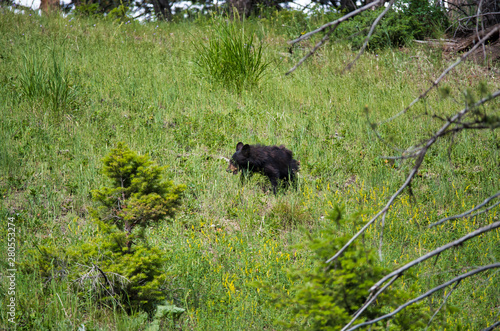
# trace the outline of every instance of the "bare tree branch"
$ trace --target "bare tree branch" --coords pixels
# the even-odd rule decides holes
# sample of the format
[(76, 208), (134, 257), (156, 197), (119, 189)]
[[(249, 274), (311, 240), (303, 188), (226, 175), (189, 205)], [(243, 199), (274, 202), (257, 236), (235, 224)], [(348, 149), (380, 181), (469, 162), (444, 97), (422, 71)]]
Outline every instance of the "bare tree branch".
[(387, 214), (385, 212), (382, 217), (380, 233), (379, 246), (379, 257), (382, 262), (383, 259), (382, 254), (383, 236), (384, 229), (385, 223), (385, 219)]
[(384, 283), (389, 279), (396, 275), (403, 273), (412, 267), (434, 256), (435, 256), (452, 247), (460, 245), (465, 242), (475, 237), (484, 233), (500, 227), (500, 221), (489, 224), (489, 225), (480, 228), (458, 239), (440, 247), (408, 263), (402, 267), (396, 270), (385, 276), (372, 286), (370, 289), (371, 292), (375, 291)]
[[(285, 73), (285, 75), (289, 75), (293, 72), (312, 55), (328, 40), (330, 35), (335, 31), (339, 24), (360, 13), (376, 5), (383, 4), (384, 0), (380, 0), (373, 2), (366, 5), (345, 15), (337, 20), (328, 23), (315, 30), (305, 34), (298, 38), (294, 40), (287, 42), (292, 45), (301, 41), (309, 38), (313, 35), (322, 31), (329, 29), (325, 35), (306, 56), (303, 57), (295, 66)], [(372, 28), (374, 30), (376, 23)], [(379, 19), (377, 17), (377, 24)], [(394, 0), (390, 1), (394, 3)], [(384, 13), (385, 16), (385, 10)]]
[(468, 14), (460, 7), (462, 6), (457, 5), (455, 2), (451, 1), (443, 1), (443, 2), (448, 4), (450, 6), (454, 6), (457, 10), (458, 11), (462, 12), (463, 14), (467, 16)]
[[(88, 272), (84, 274), (73, 282), (78, 284), (83, 287), (85, 282), (90, 279), (92, 289), (96, 289), (97, 285), (103, 288), (109, 295), (116, 304), (125, 311), (125, 309), (115, 297), (114, 285), (109, 279), (106, 275), (111, 275), (119, 279), (119, 280), (123, 285), (124, 280), (130, 282), (127, 278), (121, 275), (115, 273), (109, 272), (107, 274), (95, 264), (93, 262), (91, 267), (77, 263), (76, 264), (81, 267), (87, 268)], [(98, 279), (102, 277), (104, 278), (105, 282), (109, 285), (109, 289)]]
[[(392, 284), (396, 278), (400, 277), (403, 273), (412, 267), (422, 262), (440, 254), (444, 251), (456, 246), (463, 244), (464, 242), (481, 234), (500, 227), (500, 221), (478, 229), (454, 241), (440, 247), (427, 254), (408, 263), (404, 266), (392, 272), (381, 279), (370, 288), (371, 296), (376, 297), (384, 291), (388, 286), (387, 284), (380, 288), (381, 285), (390, 279), (389, 283)], [(367, 325), (375, 323), (383, 319), (394, 315), (407, 306), (414, 303), (431, 294), (439, 289), (469, 276), (479, 271), (489, 269), (485, 267), (481, 267), (464, 275), (469, 275), (462, 278), (458, 277), (447, 283), (448, 285), (435, 288), (429, 291), (423, 296), (417, 298), (400, 307), (391, 313), (383, 316), (372, 321), (357, 325), (349, 330), (353, 330), (363, 325)], [(368, 300), (358, 311), (348, 325), (351, 325), (359, 316), (374, 300)], [(498, 267), (500, 267), (500, 263), (489, 265), (491, 266)]]
[(376, 19), (373, 23), (368, 34), (364, 41), (363, 45), (357, 55), (355, 59), (350, 63), (347, 66), (343, 71), (343, 73), (344, 73), (352, 68), (352, 67), (364, 52), (373, 33), (380, 20), (382, 19), (392, 6), (394, 4), (395, 0), (391, 0), (385, 9)]
[(287, 42), (292, 45), (301, 41), (309, 38), (313, 35), (322, 31), (326, 30), (327, 28), (334, 27), (338, 26), (339, 24), (360, 13), (372, 7), (383, 4), (383, 0), (379, 0), (374, 2), (373, 2), (366, 5), (356, 10), (351, 12), (340, 18), (332, 22), (325, 24), (319, 28), (315, 30), (305, 34), (298, 38), (294, 40)]
[(106, 275), (98, 266), (93, 263), (92, 264), (94, 268), (96, 268), (103, 277), (108, 285), (110, 286), (110, 290), (111, 292), (110, 294), (113, 298), (114, 292), (114, 287), (112, 283), (111, 283)]
[(483, 330), (484, 331), (493, 331), (495, 328), (500, 327), (500, 321), (497, 322), (488, 327)]
[(396, 197), (400, 195), (404, 189), (410, 185), (414, 177), (417, 173), (429, 148), (440, 138), (450, 133), (449, 127), (457, 122), (472, 110), (497, 97), (500, 96), (500, 89), (488, 96), (480, 100), (473, 105), (465, 108), (449, 118), (447, 122), (431, 137), (424, 143), (422, 143), (420, 148), (416, 150), (414, 154), (416, 158), (414, 166), (412, 170), (403, 184), (393, 196), (392, 195), (385, 207), (380, 211), (361, 228), (334, 256), (326, 261), (326, 263), (330, 263), (339, 257), (352, 243), (358, 237), (376, 220), (382, 215), (386, 213), (396, 198)]
[[(483, 1), (484, 0), (480, 0), (477, 10), (476, 27), (476, 33), (478, 37), (479, 35), (479, 25), (480, 21), (479, 16), (481, 13), (481, 9)], [(485, 64), (487, 55), (486, 52), (485, 45), (483, 42), (482, 47), (483, 53)], [(484, 25), (482, 21), (481, 22), (481, 28), (484, 32)]]
[[(465, 129), (461, 120), (467, 114), (483, 104), (499, 96), (500, 96), (500, 90), (487, 97), (480, 100), (474, 104), (466, 107), (451, 117), (447, 119), (446, 123), (432, 136), (424, 143), (420, 144), (422, 146), (414, 153), (416, 160), (413, 168), (404, 184), (400, 188), (389, 200), (385, 207), (376, 215), (359, 231), (355, 234), (343, 248), (336, 253), (334, 257), (325, 262), (330, 263), (338, 257), (359, 235), (381, 215), (385, 217), (387, 211), (394, 200), (402, 191), (405, 187), (409, 187), (414, 177), (422, 163), (428, 150), (437, 140), (453, 131), (450, 127), (453, 125), (461, 125), (460, 130)], [(389, 280), (392, 284), (396, 276), (400, 276), (406, 271), (412, 267), (434, 256), (438, 256), (443, 252), (481, 234), (500, 227), (500, 222), (496, 222), (478, 229), (454, 241), (440, 247), (427, 254), (408, 263), (404, 266), (392, 272), (384, 277), (371, 287), (370, 291), (372, 293), (367, 301), (356, 314), (348, 325), (351, 325), (360, 314), (363, 311), (374, 301), (369, 299), (372, 296), (377, 296), (387, 288), (387, 284), (381, 288), (379, 287)], [(400, 306), (393, 314), (359, 325), (365, 325), (372, 324), (380, 320), (394, 315), (406, 306)], [(483, 206), (496, 196), (500, 194), (500, 192), (494, 196), (489, 198), (482, 204)], [(360, 326), (349, 329), (354, 330)], [(482, 270), (481, 268), (476, 270)], [(419, 300), (411, 302), (413, 303)]]
[(325, 35), (315, 46), (308, 54), (304, 57), (292, 68), (287, 72), (286, 71), (285, 75), (288, 75), (294, 71), (304, 62), (312, 55), (316, 52), (316, 50), (320, 47), (328, 40), (331, 33), (335, 30), (336, 26), (335, 26), (331, 28), (330, 29)]
[(414, 105), (422, 99), (426, 97), (429, 92), (436, 87), (445, 76), (458, 65), (462, 62), (473, 52), (481, 45), (493, 35), (499, 31), (500, 31), (500, 25), (493, 29), (474, 45), (468, 52), (464, 54), (454, 63), (442, 72), (440, 76), (436, 80), (432, 82), (432, 85), (415, 99), (404, 109), (400, 112), (388, 119), (379, 124), (384, 124), (391, 121), (404, 114)]
[(390, 313), (369, 321), (356, 325), (347, 331), (351, 331), (359, 328), (365, 326), (373, 324), (385, 319), (392, 317), (405, 308), (423, 299), (444, 288), (445, 288), (454, 283), (462, 280), (484, 271), (495, 268), (500, 268), (500, 263), (496, 263), (484, 266), (454, 278), (453, 279), (438, 286), (428, 291), (422, 295), (405, 303)]
[(456, 123), (461, 125), (462, 126), (451, 129), (450, 129), (448, 133), (457, 132), (462, 131), (466, 129), (475, 129), (479, 130), (484, 129), (495, 129), (499, 127), (500, 127), (500, 121), (499, 121), (492, 124), (481, 124), (474, 122), (476, 123), (464, 123), (460, 122)]
[(462, 218), (468, 216), (467, 218), (473, 217), (485, 212), (487, 212), (496, 206), (500, 204), (500, 201), (486, 209), (477, 213), (470, 215), (473, 212), (481, 208), (491, 201), (492, 200), (500, 196), (500, 191), (485, 200), (482, 203), (475, 207), (461, 214), (452, 216), (439, 220), (439, 221), (429, 225), (428, 227), (430, 228), (441, 224), (447, 221), (455, 219)]
[(469, 19), (479, 17), (491, 15), (496, 15), (500, 14), (500, 12), (486, 12), (488, 13), (479, 14), (462, 18), (459, 18), (458, 21), (469, 20)]
[(352, 320), (340, 331), (346, 331), (349, 327), (362, 313), (378, 296), (381, 293), (395, 281), (401, 275), (395, 275), (383, 288), (381, 291), (374, 293), (371, 294), (367, 301), (356, 313), (353, 317)]
[(427, 330), (430, 325), (435, 317), (446, 303), (449, 297), (458, 286), (460, 284), (461, 280), (460, 280), (456, 282), (454, 286), (448, 293), (445, 297), (442, 303), (439, 308), (438, 308), (430, 319), (424, 331)]

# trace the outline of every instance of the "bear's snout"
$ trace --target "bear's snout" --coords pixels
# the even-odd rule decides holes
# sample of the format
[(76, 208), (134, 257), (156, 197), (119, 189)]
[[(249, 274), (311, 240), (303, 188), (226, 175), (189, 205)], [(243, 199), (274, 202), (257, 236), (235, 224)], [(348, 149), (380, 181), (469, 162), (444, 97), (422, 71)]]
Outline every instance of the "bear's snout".
[(230, 173), (232, 172), (234, 176), (235, 175), (238, 173), (238, 169), (235, 165), (234, 166), (231, 162), (226, 170), (229, 174)]

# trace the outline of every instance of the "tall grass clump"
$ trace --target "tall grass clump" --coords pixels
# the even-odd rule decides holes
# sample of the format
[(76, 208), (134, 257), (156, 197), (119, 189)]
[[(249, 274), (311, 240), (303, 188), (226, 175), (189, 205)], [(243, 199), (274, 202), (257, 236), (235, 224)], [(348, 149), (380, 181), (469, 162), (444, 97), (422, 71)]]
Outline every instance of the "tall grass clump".
[(19, 79), (19, 83), (22, 95), (32, 101), (41, 101), (48, 104), (55, 110), (70, 106), (76, 101), (76, 88), (71, 82), (70, 74), (65, 65), (64, 54), (59, 54), (54, 50), (51, 55), (49, 63), (42, 57), (38, 54), (23, 55), (23, 64), (20, 71)]
[(253, 34), (249, 34), (245, 32), (244, 23), (233, 21), (226, 22), (222, 20), (216, 24), (215, 31), (215, 35), (209, 39), (208, 45), (201, 44), (196, 47), (198, 53), (195, 62), (198, 66), (199, 70), (199, 75), (213, 83), (220, 84), (228, 88), (234, 88), (239, 91), (244, 87), (257, 85), (264, 75), (270, 63), (263, 58), (263, 42), (258, 43)]
[(23, 96), (31, 100), (35, 100), (39, 98), (42, 98), (46, 91), (47, 72), (44, 67), (44, 60), (39, 58), (38, 55), (32, 54), (31, 55), (23, 54), (23, 65), (20, 72), (19, 80), (21, 91)]

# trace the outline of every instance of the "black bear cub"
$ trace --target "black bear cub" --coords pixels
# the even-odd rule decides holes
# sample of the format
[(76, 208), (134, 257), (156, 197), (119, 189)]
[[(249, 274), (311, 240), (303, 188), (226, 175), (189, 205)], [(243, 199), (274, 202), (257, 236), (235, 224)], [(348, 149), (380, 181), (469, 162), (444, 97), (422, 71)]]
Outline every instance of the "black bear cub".
[(227, 171), (236, 174), (240, 169), (244, 172), (260, 172), (267, 176), (271, 182), (274, 194), (276, 194), (276, 189), (278, 184), (278, 180), (282, 180), (286, 182), (295, 180), (295, 173), (299, 170), (299, 162), (293, 158), (293, 153), (284, 146), (272, 146), (250, 145), (239, 142), (236, 147), (236, 151), (230, 159)]

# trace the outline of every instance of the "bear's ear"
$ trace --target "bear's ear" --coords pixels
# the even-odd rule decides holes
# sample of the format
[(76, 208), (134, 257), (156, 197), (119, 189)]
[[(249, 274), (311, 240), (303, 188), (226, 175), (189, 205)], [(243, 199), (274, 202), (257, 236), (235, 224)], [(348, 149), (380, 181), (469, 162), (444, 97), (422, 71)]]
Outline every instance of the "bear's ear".
[(246, 144), (242, 147), (242, 148), (241, 152), (244, 157), (249, 157), (250, 155), (250, 145)]
[(236, 151), (238, 151), (242, 149), (243, 145), (243, 143), (242, 142), (238, 142), (237, 146), (236, 147)]

